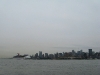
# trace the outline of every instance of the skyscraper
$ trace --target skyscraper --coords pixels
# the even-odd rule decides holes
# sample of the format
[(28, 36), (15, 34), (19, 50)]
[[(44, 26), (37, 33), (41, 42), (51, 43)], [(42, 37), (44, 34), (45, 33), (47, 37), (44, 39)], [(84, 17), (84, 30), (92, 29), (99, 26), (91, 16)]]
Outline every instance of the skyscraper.
[(42, 58), (42, 51), (39, 51), (39, 58)]
[(45, 53), (45, 58), (48, 58), (48, 53)]
[(92, 49), (88, 49), (89, 51), (89, 57), (93, 56), (92, 55)]
[(36, 53), (35, 56), (36, 59), (38, 57), (38, 53)]

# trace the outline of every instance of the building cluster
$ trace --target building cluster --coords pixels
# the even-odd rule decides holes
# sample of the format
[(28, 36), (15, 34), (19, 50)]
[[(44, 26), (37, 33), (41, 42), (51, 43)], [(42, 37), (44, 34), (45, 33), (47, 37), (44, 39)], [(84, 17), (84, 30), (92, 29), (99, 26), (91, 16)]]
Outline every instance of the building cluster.
[(91, 50), (93, 49), (88, 49), (88, 52), (83, 52), (82, 50), (75, 52), (73, 49), (72, 52), (68, 52), (58, 53), (59, 52), (52, 54), (47, 54), (49, 53), (42, 54), (42, 50), (41, 52), (40, 50), (38, 54), (37, 52), (34, 56), (30, 56), (34, 59), (96, 59), (94, 58), (100, 59), (100, 52), (95, 52)]
[(42, 51), (39, 51), (39, 53), (35, 53), (34, 57), (33, 55), (31, 56), (27, 55), (29, 54), (21, 55), (18, 53), (19, 54), (13, 57), (14, 58), (18, 58), (31, 59), (100, 59), (100, 52), (95, 52), (91, 50), (93, 49), (88, 49), (88, 52), (83, 52), (82, 50), (75, 52), (77, 51), (72, 50), (71, 52), (67, 52), (59, 53), (58, 52), (53, 54), (49, 54), (47, 53), (43, 54)]

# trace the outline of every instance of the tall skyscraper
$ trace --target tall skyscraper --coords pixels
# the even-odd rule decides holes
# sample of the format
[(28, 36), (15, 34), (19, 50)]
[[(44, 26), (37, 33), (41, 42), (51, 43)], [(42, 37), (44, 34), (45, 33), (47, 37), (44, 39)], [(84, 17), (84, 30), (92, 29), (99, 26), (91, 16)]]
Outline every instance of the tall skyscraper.
[(93, 56), (92, 55), (92, 49), (88, 49), (89, 51), (89, 57)]
[(39, 51), (39, 58), (42, 58), (42, 51)]

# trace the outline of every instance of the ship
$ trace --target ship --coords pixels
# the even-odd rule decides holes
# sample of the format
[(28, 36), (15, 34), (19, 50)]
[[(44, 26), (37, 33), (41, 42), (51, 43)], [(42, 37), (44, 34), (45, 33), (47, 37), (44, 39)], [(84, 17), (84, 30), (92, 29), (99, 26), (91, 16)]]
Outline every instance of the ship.
[(18, 52), (16, 56), (13, 56), (13, 59), (19, 59), (17, 60), (24, 59), (30, 59), (30, 56), (26, 54), (22, 55), (21, 56)]

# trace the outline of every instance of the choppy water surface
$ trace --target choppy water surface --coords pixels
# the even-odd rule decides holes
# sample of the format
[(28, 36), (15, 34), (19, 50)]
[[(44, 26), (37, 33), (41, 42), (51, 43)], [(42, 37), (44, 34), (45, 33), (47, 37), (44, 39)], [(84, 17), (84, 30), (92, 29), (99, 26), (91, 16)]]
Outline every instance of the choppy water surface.
[(7, 59), (0, 59), (0, 75), (100, 75), (100, 60), (23, 60)]

